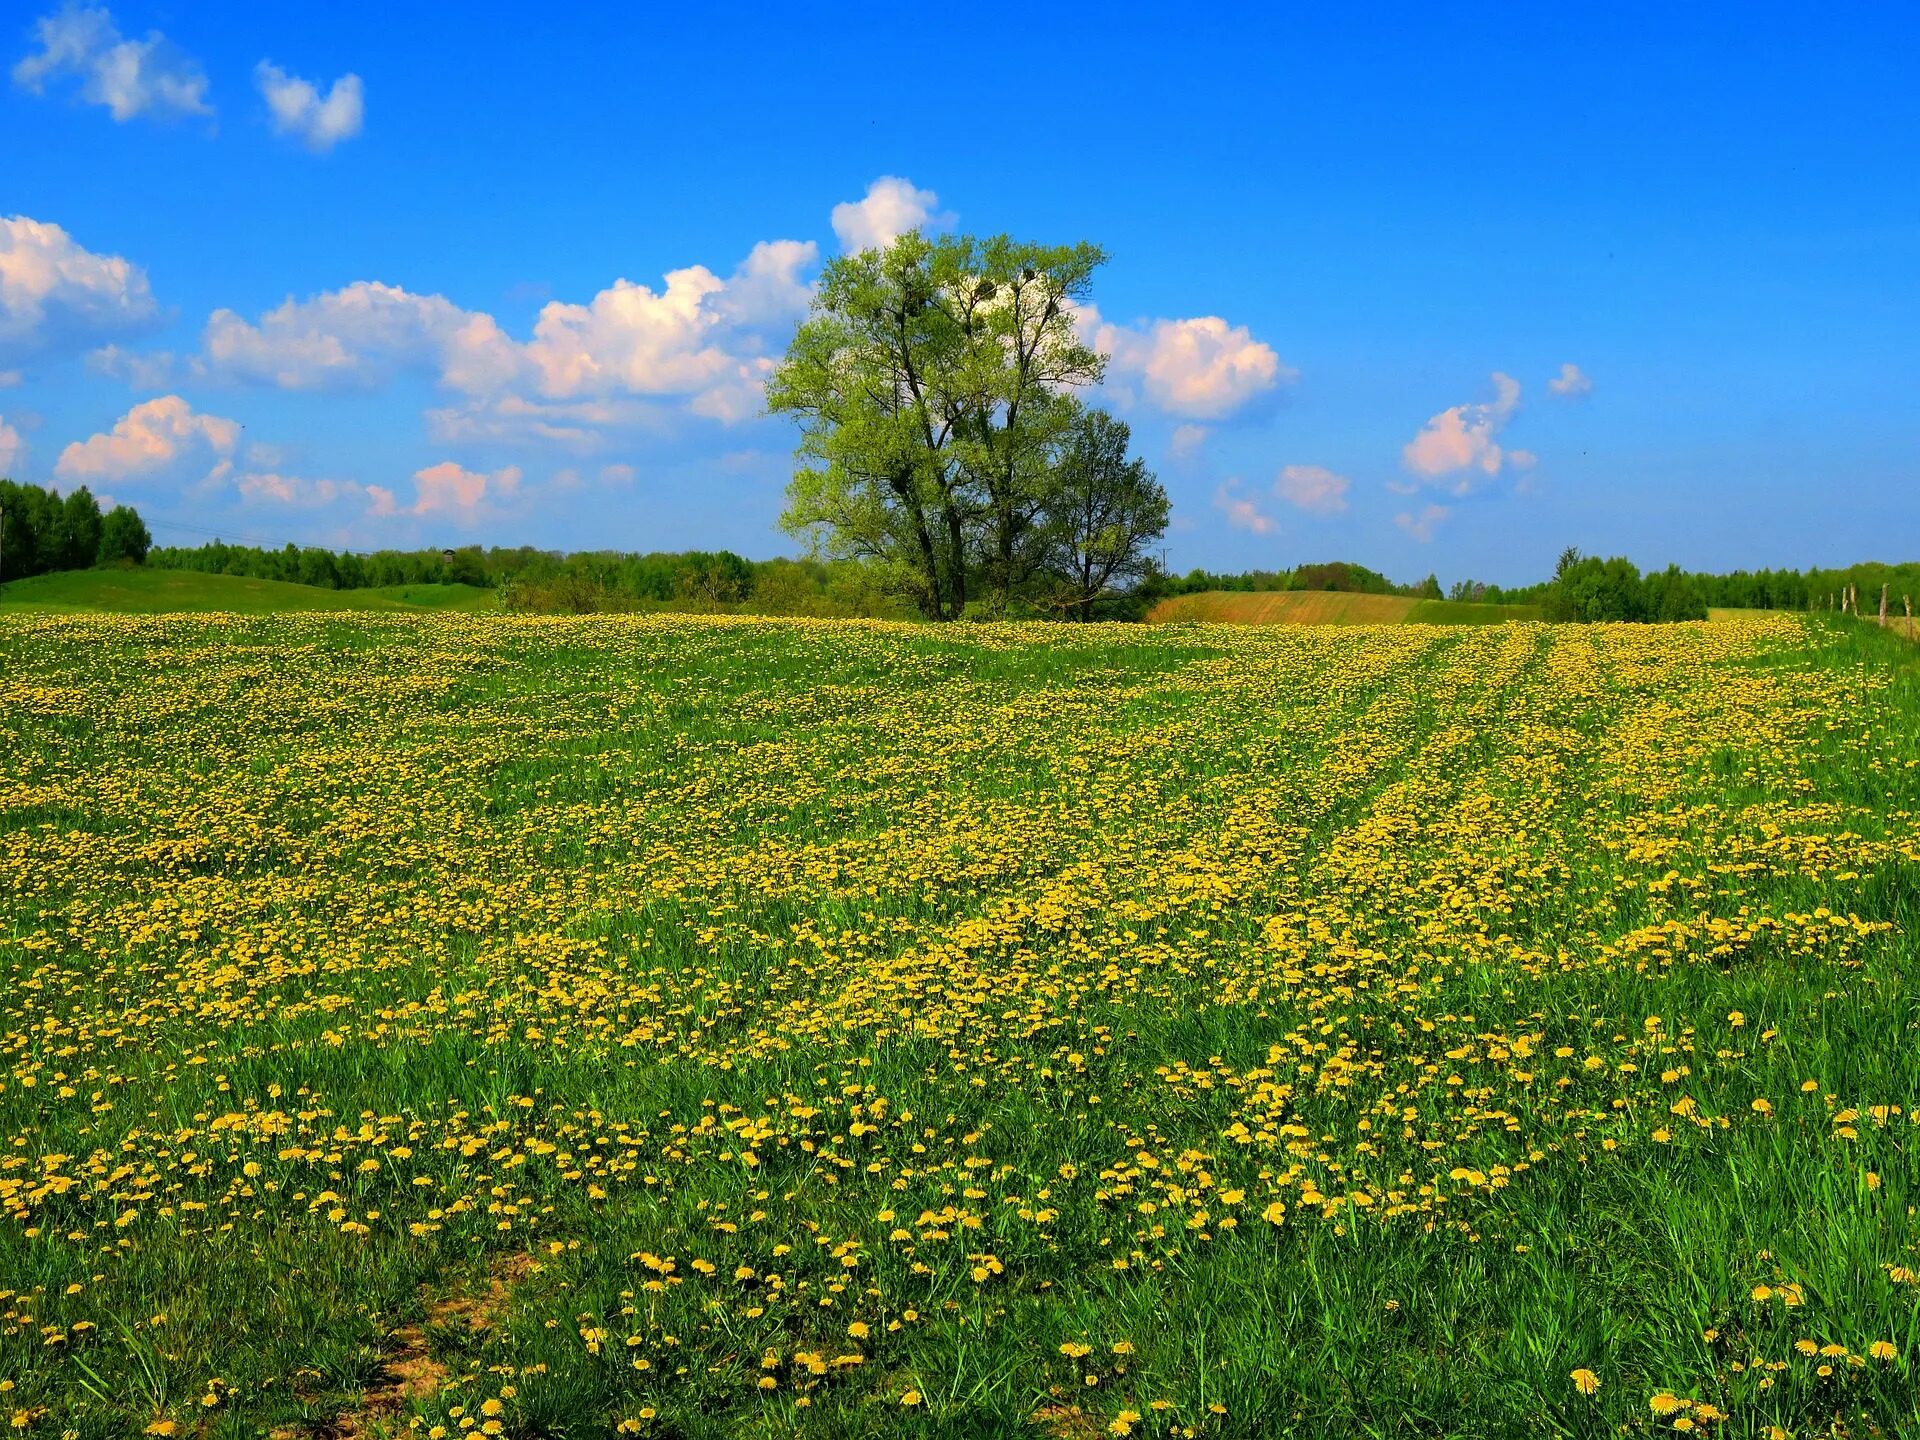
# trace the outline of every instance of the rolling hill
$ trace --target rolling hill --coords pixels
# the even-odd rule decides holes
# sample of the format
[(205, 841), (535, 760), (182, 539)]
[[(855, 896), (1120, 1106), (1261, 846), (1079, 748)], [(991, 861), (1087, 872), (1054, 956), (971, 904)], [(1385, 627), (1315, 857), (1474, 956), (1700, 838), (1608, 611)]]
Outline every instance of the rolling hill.
[(476, 611), (494, 609), (494, 591), (483, 587), (429, 584), (353, 590), (335, 590), (277, 581), (164, 569), (100, 569), (48, 573), (0, 584), (0, 612), (36, 611), (41, 612), (97, 611), (122, 613), (332, 611), (379, 612)]
[(1252, 592), (1206, 591), (1162, 599), (1147, 616), (1149, 623), (1198, 622), (1260, 625), (1273, 624), (1314, 625), (1379, 625), (1414, 623), (1452, 625), (1494, 624), (1540, 618), (1539, 607), (1415, 599), (1402, 596), (1320, 591)]

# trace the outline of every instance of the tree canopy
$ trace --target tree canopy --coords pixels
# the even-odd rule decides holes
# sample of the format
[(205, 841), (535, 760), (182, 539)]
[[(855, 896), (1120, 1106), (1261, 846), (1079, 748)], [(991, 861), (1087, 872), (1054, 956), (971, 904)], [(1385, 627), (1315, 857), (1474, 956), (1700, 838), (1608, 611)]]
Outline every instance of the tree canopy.
[[(886, 246), (836, 258), (825, 267), (810, 318), (800, 327), (768, 387), (768, 408), (801, 421), (800, 466), (790, 486), (783, 526), (829, 556), (867, 560), (930, 619), (956, 620), (973, 604), (991, 616), (1057, 599), (1070, 576), (1107, 586), (1134, 574), (1145, 543), (1165, 529), (1164, 495), (1143, 468), (1087, 463), (1100, 446), (1127, 439), (1124, 425), (1093, 426), (1078, 392), (1102, 379), (1105, 360), (1079, 336), (1075, 310), (1090, 297), (1093, 274), (1106, 256), (1093, 245), (1041, 246), (1001, 237), (925, 236), (912, 231)], [(1099, 496), (1089, 511), (1088, 485), (1111, 483), (1134, 493)], [(1099, 533), (1080, 528), (1080, 559), (1069, 561), (1075, 512)], [(1066, 492), (1077, 486), (1078, 512)]]

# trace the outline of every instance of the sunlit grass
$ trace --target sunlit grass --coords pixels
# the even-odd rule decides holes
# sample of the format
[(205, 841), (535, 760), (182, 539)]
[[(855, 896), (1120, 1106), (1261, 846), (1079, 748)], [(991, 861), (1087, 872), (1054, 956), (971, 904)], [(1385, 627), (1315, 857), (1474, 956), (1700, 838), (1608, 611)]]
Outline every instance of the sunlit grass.
[(969, 627), (611, 617), (13, 617), (0, 634), (0, 1415), (31, 1435), (443, 1435), (1303, 1435), (1904, 1434), (1918, 1425), (1920, 1012), (1905, 958), (1920, 918), (1920, 686), (1911, 650), (1880, 635), (1784, 616), (1667, 627), (1309, 628)]

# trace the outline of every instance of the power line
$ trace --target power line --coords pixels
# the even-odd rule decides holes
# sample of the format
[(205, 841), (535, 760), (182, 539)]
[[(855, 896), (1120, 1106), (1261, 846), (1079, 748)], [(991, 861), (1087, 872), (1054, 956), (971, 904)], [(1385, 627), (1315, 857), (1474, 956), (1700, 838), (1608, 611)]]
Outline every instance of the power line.
[(300, 547), (336, 551), (339, 547), (319, 542), (299, 540), (283, 535), (275, 538), (227, 529), (214, 529), (171, 518), (138, 506), (138, 512), (151, 528), (169, 530), (207, 537), (220, 542), (231, 540), (276, 550), (289, 542)]

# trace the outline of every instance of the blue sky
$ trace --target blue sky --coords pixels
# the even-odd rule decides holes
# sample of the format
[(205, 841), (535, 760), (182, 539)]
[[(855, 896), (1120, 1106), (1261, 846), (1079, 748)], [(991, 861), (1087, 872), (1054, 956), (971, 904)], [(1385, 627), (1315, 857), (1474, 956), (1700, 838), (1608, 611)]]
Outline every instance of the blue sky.
[(1114, 355), (1105, 402), (1124, 416), (1175, 500), (1171, 563), (1232, 569), (1351, 557), (1402, 578), (1538, 579), (1563, 545), (1704, 569), (1914, 558), (1920, 547), (1920, 16), (1906, 7), (1568, 7), (1188, 8), (1176, 25), (1148, 10), (968, 7), (941, 20), (883, 8), (699, 11), (566, 7), (535, 32), (523, 7), (153, 5), (7, 5), (0, 28), (0, 472), (135, 503), (164, 542), (224, 538), (364, 546), (466, 543), (793, 553), (776, 524), (795, 435), (757, 412), (758, 382), (786, 342), (824, 258), (914, 221), (1109, 249), (1084, 329)]

